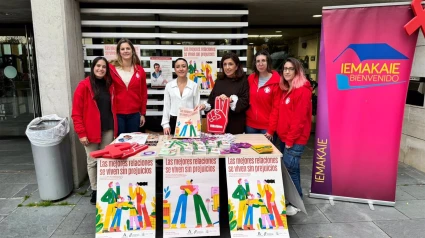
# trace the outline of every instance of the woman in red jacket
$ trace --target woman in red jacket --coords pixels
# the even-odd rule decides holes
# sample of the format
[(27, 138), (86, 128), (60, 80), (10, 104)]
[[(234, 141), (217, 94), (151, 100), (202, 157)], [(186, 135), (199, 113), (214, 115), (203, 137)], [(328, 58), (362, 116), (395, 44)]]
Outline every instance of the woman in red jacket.
[(246, 113), (247, 117), (246, 126), (246, 133), (260, 133), (265, 135), (270, 140), (276, 141), (274, 140), (278, 137), (274, 137), (277, 125), (279, 102), (283, 91), (279, 88), (280, 76), (276, 71), (272, 71), (272, 60), (270, 55), (266, 50), (262, 50), (257, 52), (254, 58), (254, 72), (248, 78), (250, 97), (249, 95), (250, 102), (250, 106)]
[(141, 65), (133, 44), (127, 39), (122, 39), (118, 42), (116, 50), (117, 59), (111, 62), (110, 67), (112, 80), (115, 90), (114, 107), (115, 105), (118, 121), (118, 134), (136, 132), (145, 124), (145, 120), (147, 96), (146, 73)]
[(102, 149), (107, 145), (111, 143), (116, 135), (117, 123), (116, 117), (113, 111), (112, 105), (113, 88), (110, 76), (108, 63), (106, 59), (102, 57), (95, 58), (91, 67), (91, 72), (89, 76), (80, 82), (75, 91), (73, 100), (72, 111), (72, 116), (74, 127), (80, 141), (84, 146), (87, 156), (87, 168), (92, 191), (90, 203), (96, 204), (97, 176), (97, 161), (89, 156), (90, 152)]
[[(294, 58), (288, 58), (283, 67), (283, 77), (280, 83), (283, 94), (280, 101), (278, 121), (277, 133), (281, 141), (281, 152), (283, 152), (283, 161), (295, 185), (300, 196), (303, 197), (300, 179), (300, 159), (309, 138), (311, 129), (312, 109), (312, 87), (306, 78), (300, 61)], [(287, 208), (287, 215), (294, 215), (300, 210), (290, 205)]]

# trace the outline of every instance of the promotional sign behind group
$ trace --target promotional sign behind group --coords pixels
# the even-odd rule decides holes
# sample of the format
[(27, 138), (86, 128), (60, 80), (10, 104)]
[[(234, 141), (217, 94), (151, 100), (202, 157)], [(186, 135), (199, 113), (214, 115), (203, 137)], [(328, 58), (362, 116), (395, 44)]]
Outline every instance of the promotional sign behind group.
[(403, 116), (410, 74), (418, 34), (408, 35), (402, 27), (413, 17), (410, 7), (406, 6), (361, 7), (357, 8), (324, 10), (323, 17), (319, 71), (319, 83), (320, 87), (312, 182), (311, 194), (329, 195), (391, 202), (395, 201), (397, 170)]
[(209, 94), (214, 86), (217, 75), (217, 50), (216, 46), (184, 46), (183, 51), (183, 57), (189, 62), (188, 69), (188, 78), (198, 84), (202, 94)]

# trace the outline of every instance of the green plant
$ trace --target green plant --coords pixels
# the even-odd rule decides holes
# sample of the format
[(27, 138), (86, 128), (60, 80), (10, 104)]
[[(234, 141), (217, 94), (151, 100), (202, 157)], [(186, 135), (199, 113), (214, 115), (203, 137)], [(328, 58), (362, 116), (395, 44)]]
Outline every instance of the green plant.
[(76, 193), (82, 196), (84, 196), (87, 192), (87, 190), (80, 192), (78, 192)]
[[(76, 204), (71, 204), (65, 201), (64, 202), (56, 203), (51, 202), (53, 201), (44, 200), (37, 203), (33, 202), (26, 205), (28, 207), (41, 207), (58, 206), (65, 206), (74, 205)], [(22, 205), (21, 203), (20, 205)]]
[(260, 229), (263, 227), (262, 222), (262, 218), (259, 218), (259, 223), (257, 224), (257, 228)]
[(101, 207), (97, 204), (96, 205), (96, 233), (100, 233), (101, 232), (104, 225), (103, 226), (103, 221), (102, 219), (103, 215)]
[(231, 231), (235, 229), (237, 225), (236, 217), (236, 213), (234, 209), (233, 203), (232, 202), (230, 198), (228, 201), (229, 220), (229, 224), (230, 228)]

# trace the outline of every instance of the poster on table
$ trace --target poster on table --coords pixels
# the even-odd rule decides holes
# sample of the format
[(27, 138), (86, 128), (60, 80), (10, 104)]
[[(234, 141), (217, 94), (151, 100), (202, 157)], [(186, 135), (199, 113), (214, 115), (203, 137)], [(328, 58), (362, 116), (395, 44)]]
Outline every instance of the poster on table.
[(229, 200), (229, 224), (231, 233), (231, 237), (245, 238), (262, 236), (271, 237), (289, 237), (289, 233), (287, 223), (285, 199), (284, 188), (282, 179), (281, 162), (280, 156), (260, 155), (255, 156), (230, 156), (226, 157), (226, 164), (227, 184)]
[(154, 88), (165, 88), (166, 84), (171, 81), (173, 80), (173, 76), (172, 59), (171, 57), (150, 57), (150, 72), (151, 78), (150, 76), (151, 87)]
[(398, 161), (403, 118), (410, 73), (418, 34), (409, 36), (403, 27), (414, 17), (409, 5), (399, 6), (362, 7), (345, 9), (331, 9), (323, 11), (323, 18), (319, 65), (320, 69), (319, 79), (320, 91), (318, 98), (318, 107), (311, 195), (321, 197), (332, 196), (389, 202), (395, 202), (395, 197)]
[(219, 213), (219, 189), (218, 156), (199, 155), (197, 156), (164, 157), (163, 200), (163, 217), (164, 237), (190, 237), (213, 236), (220, 236)]
[(185, 46), (183, 49), (183, 56), (188, 62), (188, 78), (198, 84), (201, 94), (209, 94), (214, 86), (217, 75), (217, 48), (214, 46)]
[[(113, 44), (107, 44), (103, 46), (104, 57), (108, 60), (108, 61), (117, 59), (116, 49), (117, 45)], [(140, 58), (141, 56), (140, 51), (140, 47), (138, 46), (133, 46), (135, 47), (136, 55)]]
[(139, 158), (131, 157), (125, 160), (103, 159), (98, 159), (97, 174), (97, 192), (96, 215), (96, 238), (102, 238), (141, 237), (155, 237), (156, 217), (155, 202), (155, 158), (151, 157)]
[(177, 117), (175, 130), (174, 134), (174, 138), (200, 138), (201, 132), (201, 121), (200, 112), (198, 111), (194, 111), (193, 109), (185, 108), (179, 108), (178, 116)]

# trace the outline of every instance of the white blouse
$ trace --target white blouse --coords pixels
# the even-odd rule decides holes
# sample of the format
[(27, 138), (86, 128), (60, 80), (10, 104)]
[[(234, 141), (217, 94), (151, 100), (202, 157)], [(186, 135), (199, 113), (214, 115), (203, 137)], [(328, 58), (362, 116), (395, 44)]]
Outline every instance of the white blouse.
[(189, 79), (188, 80), (183, 92), (182, 96), (180, 96), (180, 92), (179, 88), (177, 84), (177, 78), (166, 84), (164, 95), (164, 102), (163, 115), (161, 124), (164, 129), (170, 127), (169, 123), (170, 119), (170, 116), (177, 116), (180, 108), (189, 108), (193, 109), (199, 104), (200, 100), (200, 94), (198, 86), (196, 83)]
[(128, 86), (131, 80), (133, 75), (134, 75), (134, 67), (131, 67), (131, 68), (130, 72), (126, 71), (124, 71), (121, 67), (117, 67), (116, 69), (123, 82), (124, 82), (127, 88), (128, 88)]

